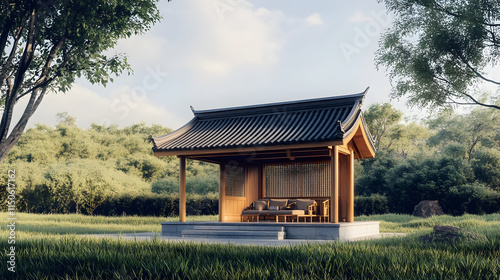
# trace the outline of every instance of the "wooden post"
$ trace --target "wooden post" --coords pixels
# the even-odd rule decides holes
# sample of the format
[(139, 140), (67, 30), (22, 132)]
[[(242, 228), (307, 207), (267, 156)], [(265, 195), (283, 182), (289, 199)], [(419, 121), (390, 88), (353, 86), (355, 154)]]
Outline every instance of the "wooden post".
[(351, 153), (349, 157), (349, 183), (347, 197), (347, 222), (354, 222), (354, 159), (354, 151), (351, 151)]
[(186, 158), (183, 156), (178, 157), (180, 161), (179, 174), (179, 221), (182, 222), (186, 222)]
[(331, 186), (330, 209), (330, 223), (338, 223), (339, 198), (339, 160), (338, 147), (334, 146), (332, 151), (331, 160)]
[(224, 221), (223, 217), (224, 213), (224, 207), (225, 185), (225, 166), (222, 162), (220, 165), (219, 184), (219, 222), (223, 222)]

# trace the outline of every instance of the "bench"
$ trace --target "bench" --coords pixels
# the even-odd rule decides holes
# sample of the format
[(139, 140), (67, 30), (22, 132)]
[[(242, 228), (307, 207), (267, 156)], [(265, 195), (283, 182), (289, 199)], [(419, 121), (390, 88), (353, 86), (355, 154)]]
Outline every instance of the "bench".
[(312, 223), (312, 218), (316, 213), (317, 204), (315, 200), (309, 199), (259, 199), (253, 203), (250, 207), (242, 211), (241, 217), (241, 221), (250, 220), (259, 222), (261, 218), (265, 219), (268, 217), (274, 217), (277, 223), (282, 219), (285, 223), (288, 218), (293, 222), (294, 220), (298, 221), (299, 217), (311, 217), (311, 221)]

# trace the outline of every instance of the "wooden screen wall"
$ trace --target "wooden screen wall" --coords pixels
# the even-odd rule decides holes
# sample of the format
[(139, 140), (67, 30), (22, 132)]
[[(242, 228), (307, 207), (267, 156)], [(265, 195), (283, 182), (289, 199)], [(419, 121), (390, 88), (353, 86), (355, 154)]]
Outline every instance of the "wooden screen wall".
[(294, 197), (330, 197), (331, 174), (330, 161), (326, 160), (324, 161), (317, 161), (282, 163), (266, 164), (264, 168), (265, 178), (265, 197), (285, 198)]
[(222, 202), (221, 200), (222, 207), (221, 212), (222, 214), (220, 218), (221, 222), (239, 222), (241, 217), (241, 212), (246, 206), (245, 187), (246, 189), (246, 169), (244, 166), (236, 165), (231, 165), (229, 164), (224, 166), (224, 194)]
[(227, 165), (225, 169), (225, 195), (235, 197), (245, 197), (245, 168), (242, 166)]

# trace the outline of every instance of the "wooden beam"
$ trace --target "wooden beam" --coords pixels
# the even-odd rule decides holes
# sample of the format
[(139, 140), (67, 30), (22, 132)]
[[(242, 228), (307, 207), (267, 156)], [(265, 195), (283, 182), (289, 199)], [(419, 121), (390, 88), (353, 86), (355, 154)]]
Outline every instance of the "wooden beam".
[(186, 222), (186, 158), (182, 156), (180, 157), (179, 158), (180, 162), (179, 173), (179, 221), (182, 222)]
[(225, 166), (224, 164), (220, 164), (219, 173), (220, 171), (219, 182), (219, 222), (223, 222), (224, 212), (224, 207), (225, 189)]
[(191, 150), (171, 151), (160, 151), (154, 152), (154, 156), (158, 157), (163, 156), (179, 156), (183, 155), (187, 156), (194, 155), (204, 155), (221, 156), (226, 155), (232, 153), (240, 154), (251, 153), (249, 154), (257, 153), (265, 151), (270, 151), (292, 149), (312, 148), (325, 147), (339, 145), (343, 145), (343, 141), (332, 141), (328, 142), (314, 143), (309, 143), (289, 145), (264, 146), (260, 147), (250, 147), (228, 148), (206, 149)]
[(339, 162), (338, 147), (334, 145), (331, 157), (331, 185), (330, 208), (330, 223), (338, 223), (339, 219), (338, 220), (339, 200)]
[(352, 151), (349, 157), (349, 165), (348, 170), (349, 170), (348, 174), (349, 178), (349, 184), (347, 196), (347, 222), (354, 222), (354, 162), (355, 158), (354, 155), (354, 151)]
[(346, 155), (349, 155), (351, 152), (348, 148), (347, 146), (338, 146), (339, 152), (340, 152)]

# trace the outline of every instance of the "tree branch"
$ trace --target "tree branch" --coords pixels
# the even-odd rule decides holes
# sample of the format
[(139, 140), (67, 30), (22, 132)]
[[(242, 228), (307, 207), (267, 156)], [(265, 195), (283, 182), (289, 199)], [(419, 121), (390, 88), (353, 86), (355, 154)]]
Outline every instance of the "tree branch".
[(36, 9), (32, 9), (29, 19), (29, 25), (28, 34), (24, 51), (21, 60), (20, 59), (18, 70), (15, 77), (12, 89), (5, 101), (4, 111), (2, 117), (0, 125), (0, 142), (6, 139), (10, 126), (12, 120), (13, 108), (15, 104), (17, 92), (18, 92), (24, 79), (25, 74), (32, 60), (35, 49), (36, 24), (37, 22), (37, 13)]
[(498, 109), (500, 110), (500, 106), (493, 104), (486, 104), (478, 101), (473, 97), (470, 95), (466, 93), (460, 93), (466, 96), (473, 101), (474, 104), (479, 105), (486, 107)]
[(8, 71), (10, 68), (12, 61), (14, 58), (17, 51), (18, 43), (21, 37), (22, 32), (23, 28), (24, 27), (20, 26), (17, 31), (15, 36), (9, 56), (6, 61), (1, 67), (0, 78), (0, 85), (2, 85), (4, 80), (6, 79)]
[[(461, 15), (457, 13), (455, 13), (447, 9), (435, 1), (433, 1), (434, 6), (440, 11), (443, 12), (448, 15), (459, 18), (464, 19), (467, 21), (474, 22), (482, 24), (486, 26), (493, 27), (500, 27), (500, 24), (493, 23), (489, 23), (484, 21), (471, 20), (467, 17)], [(424, 6), (426, 6), (430, 8), (433, 8), (429, 5), (425, 5), (424, 3)]]
[(461, 57), (459, 57), (462, 62), (477, 76), (483, 80), (497, 85), (500, 85), (500, 82), (494, 81), (496, 80), (489, 79), (485, 77), (481, 74), (466, 61)]
[(23, 114), (18, 122), (10, 134), (7, 140), (8, 143), (17, 143), (25, 128), (29, 120), (38, 107), (42, 101), (49, 87), (47, 86), (42, 88), (40, 94), (37, 94), (39, 90), (34, 91), (32, 94)]
[[(463, 103), (454, 101), (454, 100), (449, 97), (447, 98), (449, 99), (454, 103), (458, 105), (478, 105), (486, 107), (498, 109), (500, 110), (500, 106), (493, 104), (488, 104), (477, 101), (473, 96), (464, 92), (458, 92), (457, 91), (458, 95), (463, 95), (473, 101), (471, 102)], [(456, 96), (459, 98), (461, 97), (454, 93), (435, 82), (436, 86), (437, 86), (448, 93), (448, 95), (452, 95)], [(435, 76), (437, 79), (447, 83), (451, 85), (453, 85), (451, 82), (446, 79)]]

